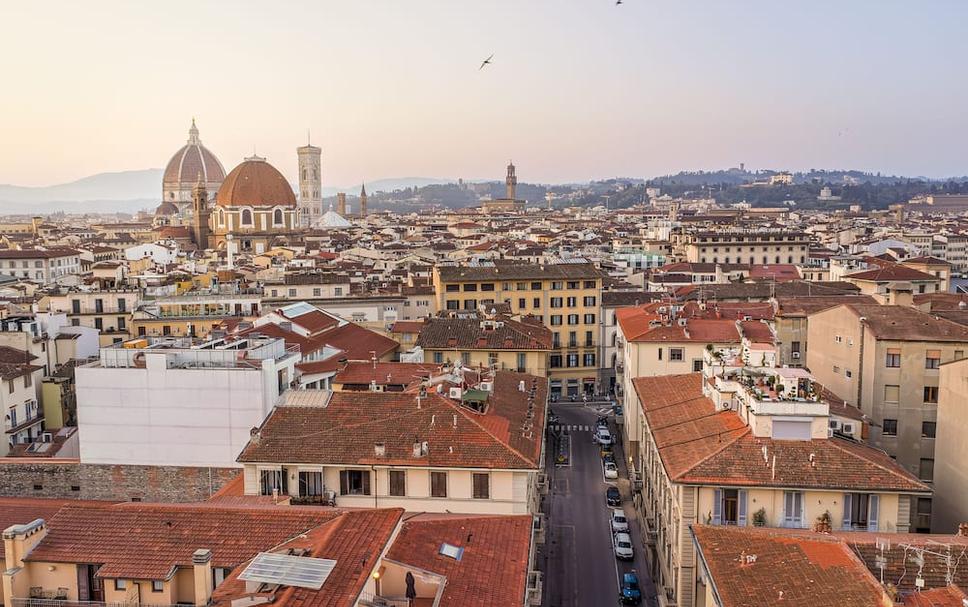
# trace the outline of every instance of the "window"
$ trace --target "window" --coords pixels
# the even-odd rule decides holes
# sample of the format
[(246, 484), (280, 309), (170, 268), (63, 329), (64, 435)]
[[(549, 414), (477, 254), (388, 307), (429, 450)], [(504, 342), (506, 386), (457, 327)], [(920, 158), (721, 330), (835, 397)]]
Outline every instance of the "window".
[(117, 329), (120, 331), (126, 331), (126, 318), (122, 316), (117, 318)]
[(525, 309), (526, 307), (526, 299), (524, 298), (518, 298), (518, 308), (521, 309)]
[(882, 423), (882, 435), (889, 436), (897, 436), (898, 419), (889, 419), (885, 418)]
[(241, 214), (241, 226), (247, 226), (251, 227), (253, 224), (252, 212), (248, 209), (244, 209)]
[(288, 291), (288, 296), (291, 297), (296, 297), (297, 291), (295, 288), (289, 288)]
[(930, 438), (932, 439), (936, 437), (936, 422), (930, 421), (922, 421), (922, 438)]
[(585, 290), (586, 289), (592, 289), (596, 288), (596, 281), (592, 280), (587, 280), (583, 282)]
[(473, 499), (489, 499), (489, 474), (485, 473), (475, 473), (472, 475), (473, 479)]
[(284, 495), (288, 493), (287, 480), (287, 476), (282, 469), (275, 470), (260, 470), (260, 485), (261, 495), (273, 495), (274, 490), (280, 495)]
[(932, 512), (932, 498), (918, 498), (917, 500), (916, 513), (920, 516), (930, 516)]
[(658, 360), (663, 360), (663, 350), (661, 347), (657, 349), (657, 354)]
[(99, 317), (98, 317), (94, 319), (94, 322), (95, 328), (99, 330), (103, 330), (103, 319)]
[(337, 296), (342, 296), (343, 292), (343, 288), (341, 287), (335, 287), (334, 290), (334, 295)]
[(585, 353), (583, 357), (583, 366), (588, 367), (594, 367), (596, 363), (595, 362), (596, 357), (594, 353)]
[(115, 590), (122, 591), (126, 589), (126, 580), (120, 579), (115, 579), (114, 582), (114, 586)]
[(935, 386), (925, 386), (923, 389), (923, 401), (926, 403), (931, 403), (933, 404), (938, 402), (938, 395), (939, 389)]
[(463, 306), (465, 310), (477, 310), (477, 299), (467, 299), (463, 301)]
[(23, 377), (24, 386), (25, 388), (29, 388), (32, 384), (32, 375), (30, 371), (28, 371)]
[(583, 298), (583, 302), (584, 306), (595, 306), (596, 304), (596, 297), (594, 296), (587, 296)]
[(569, 326), (570, 325), (578, 325), (579, 315), (575, 314), (569, 314), (567, 318)]
[(560, 326), (562, 323), (562, 316), (560, 315), (550, 315), (550, 324), (553, 326)]
[(495, 287), (494, 283), (483, 283), (479, 286), (481, 291), (491, 292), (495, 291)]
[(463, 366), (468, 367), (469, 367), (471, 363), (470, 358), (470, 353), (468, 352), (462, 352), (461, 355), (461, 361)]
[(901, 354), (900, 349), (888, 349), (886, 356), (885, 366), (889, 368), (899, 368), (901, 360)]
[(119, 312), (125, 312), (126, 310), (126, 300), (120, 297), (117, 301), (117, 308)]
[(430, 474), (431, 478), (431, 496), (437, 498), (447, 498), (447, 473), (445, 472), (432, 471)]
[(542, 287), (543, 283), (541, 282), (532, 282), (531, 285), (531, 290), (535, 290), (538, 291), (542, 290), (543, 286)]
[(925, 365), (925, 369), (938, 369), (940, 366), (941, 358), (941, 354), (940, 350), (929, 350), (926, 352)]
[(590, 347), (594, 345), (593, 340), (593, 332), (591, 331), (586, 331), (585, 334), (585, 340), (584, 344), (586, 347)]
[(885, 385), (884, 390), (884, 400), (887, 402), (895, 402), (895, 403), (899, 401), (899, 385)]
[(550, 308), (559, 308), (563, 307), (563, 298), (559, 297), (551, 297), (550, 300)]
[(537, 298), (533, 298), (533, 300), (532, 304), (535, 309), (537, 309), (541, 307), (541, 299), (536, 297)]
[(569, 297), (567, 297), (566, 304), (568, 308), (576, 307), (577, 303), (577, 298), (573, 296)]
[(578, 353), (569, 353), (567, 356), (567, 367), (578, 367)]
[(447, 300), (445, 306), (447, 310), (458, 310), (459, 308), (459, 300)]
[(959, 360), (963, 358), (964, 358), (964, 351), (962, 350), (955, 350), (954, 353), (954, 360)]
[(549, 368), (562, 368), (562, 356), (558, 354), (554, 354), (549, 356)]
[(81, 309), (81, 304), (80, 300), (74, 299), (71, 302), (72, 309), (72, 313), (76, 314), (80, 313)]
[(584, 324), (595, 324), (596, 320), (596, 315), (594, 314), (585, 314), (584, 317)]
[(342, 470), (340, 473), (340, 491), (341, 495), (371, 495), (370, 486), (370, 472), (367, 470)]
[(477, 289), (477, 284), (475, 283), (468, 283), (463, 285), (463, 291), (466, 292), (475, 292), (479, 289)]
[(848, 379), (852, 378), (852, 371), (848, 369), (849, 370), (845, 370), (845, 374)]
[(551, 284), (551, 289), (554, 290), (559, 290), (563, 289), (563, 282), (559, 281), (553, 281)]
[(928, 458), (920, 458), (919, 474), (919, 478), (924, 481), (929, 482), (933, 482), (934, 464), (934, 459)]
[(791, 352), (798, 353), (802, 352), (801, 351), (801, 342), (797, 341), (792, 341), (791, 344)]
[(848, 493), (844, 495), (843, 506), (843, 530), (863, 530), (876, 531), (878, 523), (879, 503), (879, 496), (875, 494)]
[(841, 369), (839, 366), (835, 365), (832, 368), (832, 372), (835, 374), (840, 374)]
[(842, 343), (842, 336), (838, 335), (835, 335), (835, 342), (838, 343)]
[(784, 491), (784, 498), (783, 526), (790, 528), (801, 528), (803, 525), (803, 493), (798, 491)]
[(152, 580), (152, 592), (164, 592), (164, 581), (160, 580)]
[(714, 492), (713, 518), (712, 523), (715, 525), (746, 525), (746, 491), (734, 489), (716, 489)]
[(693, 372), (702, 372), (703, 368), (703, 361), (700, 359), (695, 359), (693, 362)]
[(516, 283), (516, 289), (520, 291), (522, 291), (527, 290), (528, 286), (529, 285), (525, 282), (520, 282)]
[(449, 284), (445, 287), (446, 292), (459, 292), (460, 288), (461, 287), (457, 284)]
[(406, 496), (406, 470), (389, 470), (389, 495), (401, 497)]
[(283, 225), (283, 214), (281, 209), (276, 209), (273, 214), (273, 223), (275, 226), (279, 226)]
[(570, 289), (578, 289), (580, 284), (579, 281), (568, 281), (567, 284), (567, 288)]
[(314, 297), (320, 297), (321, 295), (321, 288), (313, 288), (312, 293)]
[(322, 472), (308, 471), (299, 471), (299, 496), (308, 497), (321, 496), (323, 493), (323, 476)]
[(517, 355), (517, 372), (526, 372), (526, 354), (520, 351)]
[(684, 358), (684, 352), (682, 348), (670, 348), (669, 353), (669, 361), (682, 361)]

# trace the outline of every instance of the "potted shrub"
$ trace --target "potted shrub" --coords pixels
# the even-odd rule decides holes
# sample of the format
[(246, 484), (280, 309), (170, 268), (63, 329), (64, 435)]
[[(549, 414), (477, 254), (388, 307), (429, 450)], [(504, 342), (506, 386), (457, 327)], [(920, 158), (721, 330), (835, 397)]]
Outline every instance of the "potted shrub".
[(753, 513), (752, 520), (753, 526), (758, 527), (762, 527), (766, 526), (766, 513), (765, 508), (761, 508)]

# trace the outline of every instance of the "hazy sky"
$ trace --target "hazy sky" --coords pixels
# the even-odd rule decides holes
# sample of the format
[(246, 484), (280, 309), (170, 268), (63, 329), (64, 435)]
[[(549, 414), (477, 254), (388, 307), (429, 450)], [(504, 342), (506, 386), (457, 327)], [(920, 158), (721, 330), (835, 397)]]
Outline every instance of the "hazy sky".
[[(511, 157), (522, 181), (549, 182), (620, 176), (647, 176), (685, 169), (725, 168), (743, 162), (753, 168), (837, 167), (936, 176), (968, 174), (965, 59), (968, 54), (968, 1), (865, 0), (627, 0), (619, 7), (611, 0), (318, 0), (302, 2), (3, 1), (0, 28), (0, 183), (43, 186), (99, 172), (161, 167), (186, 138), (191, 118), (196, 116), (203, 140), (229, 170), (254, 148), (288, 176), (295, 177), (295, 147), (305, 142), (307, 128), (323, 151), (324, 185), (348, 185), (366, 179), (409, 176), (499, 178)], [(493, 52), (493, 65), (479, 72), (478, 63)]]

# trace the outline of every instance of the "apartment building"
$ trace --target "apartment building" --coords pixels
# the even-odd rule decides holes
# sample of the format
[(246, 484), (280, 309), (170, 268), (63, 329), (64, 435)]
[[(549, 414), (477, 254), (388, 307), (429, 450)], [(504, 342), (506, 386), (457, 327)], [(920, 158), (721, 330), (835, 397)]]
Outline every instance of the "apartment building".
[(40, 308), (55, 312), (66, 313), (71, 325), (88, 327), (98, 330), (100, 346), (106, 346), (126, 340), (132, 335), (131, 318), (141, 298), (141, 292), (137, 289), (125, 289), (89, 291), (72, 290), (56, 290), (40, 303)]
[(276, 403), (280, 395), (289, 390), (296, 374), (295, 364), (302, 358), (297, 347), (287, 347), (282, 339), (246, 336), (204, 341), (190, 338), (138, 338), (100, 349), (99, 360), (75, 368), (78, 426), (82, 437), (80, 455), (83, 463), (229, 467), (236, 466), (236, 456), (249, 439), (249, 431), (260, 424)]
[(158, 337), (162, 336), (191, 337), (207, 335), (213, 328), (230, 319), (253, 319), (259, 316), (262, 305), (262, 294), (258, 291), (248, 291), (244, 289), (238, 292), (193, 291), (177, 295), (146, 299), (132, 315), (131, 322), (133, 335), (141, 337)]
[(44, 422), (44, 413), (38, 398), (43, 372), (42, 360), (25, 350), (0, 345), (0, 409), (3, 413), (5, 439), (0, 442), (0, 456), (6, 455), (15, 444), (32, 442), (41, 439), (45, 429)]
[[(873, 421), (869, 439), (873, 445), (886, 451), (901, 465), (927, 483), (934, 481), (935, 454), (940, 386), (940, 367), (944, 363), (964, 358), (968, 345), (968, 328), (907, 306), (858, 304), (842, 304), (836, 307), (814, 313), (809, 316), (807, 365), (818, 381), (848, 404), (858, 408)], [(931, 527), (932, 502), (928, 496), (919, 497), (912, 511), (912, 528), (927, 532)]]
[(524, 316), (520, 322), (501, 315), (493, 315), (477, 312), (468, 317), (456, 318), (430, 318), (422, 324), (416, 345), (423, 353), (423, 362), (439, 365), (459, 361), (466, 367), (472, 368), (483, 367), (505, 370), (511, 370), (547, 378), (549, 356), (552, 351), (552, 333), (533, 316)]
[(343, 297), (350, 294), (350, 278), (345, 275), (312, 271), (314, 272), (298, 272), (288, 273), (280, 280), (267, 281), (264, 286), (264, 293), (267, 300), (296, 301), (308, 301), (322, 299)]
[(960, 525), (968, 520), (968, 468), (965, 464), (968, 460), (968, 411), (968, 357), (942, 363), (940, 369), (939, 396), (937, 416), (937, 433), (934, 456), (936, 463), (934, 473), (935, 496), (932, 505), (932, 532), (937, 533), (951, 533), (957, 531)]
[(600, 342), (602, 346), (602, 354), (601, 386), (611, 393), (616, 390), (616, 368), (622, 363), (623, 351), (619, 344), (619, 331), (616, 311), (621, 308), (636, 306), (661, 299), (663, 294), (646, 291), (603, 291), (601, 297), (601, 305), (599, 314), (600, 326)]
[(865, 304), (877, 304), (876, 300), (869, 296), (840, 295), (838, 296), (776, 297), (774, 301), (775, 309), (774, 325), (777, 341), (779, 362), (780, 366), (805, 367), (807, 358), (809, 315), (839, 305), (846, 301)]
[(810, 243), (809, 234), (798, 231), (750, 231), (703, 231), (684, 235), (682, 242), (686, 261), (694, 263), (781, 264), (804, 264), (807, 260)]
[(724, 319), (694, 319), (679, 315), (679, 306), (670, 304), (653, 303), (645, 306), (617, 309), (616, 314), (619, 329), (617, 340), (622, 355), (616, 370), (616, 379), (620, 398), (625, 401), (623, 436), (625, 452), (637, 462), (641, 439), (638, 407), (634, 407), (634, 378), (701, 371), (706, 348), (740, 346), (742, 337), (735, 321)]
[(836, 433), (829, 405), (819, 397), (819, 386), (805, 370), (748, 366), (742, 362), (739, 348), (707, 351), (702, 372), (635, 378), (633, 398), (626, 408), (639, 407), (642, 442), (637, 464), (644, 477), (635, 501), (647, 541), (646, 555), (662, 607), (692, 607), (704, 604), (709, 578), (703, 574), (690, 528), (697, 525), (842, 530), (868, 533), (907, 532), (911, 497), (930, 496), (930, 488), (890, 459), (884, 452)]
[[(432, 376), (419, 387), (403, 392), (377, 391), (296, 391), (288, 394), (259, 428), (237, 458), (244, 467), (244, 494), (287, 496), (294, 503), (334, 503), (339, 507), (391, 507), (423, 512), (454, 512), (474, 514), (525, 514), (538, 512), (538, 474), (542, 467), (544, 426), (547, 391), (545, 378), (508, 371), (479, 375), (455, 365), (450, 371)], [(311, 436), (312, 440), (290, 440), (294, 436)]]
[(891, 288), (903, 283), (910, 285), (910, 290), (916, 294), (940, 293), (946, 291), (947, 280), (942, 277), (936, 276), (915, 268), (900, 264), (891, 264), (857, 272), (845, 274), (842, 279), (859, 287), (861, 294), (873, 296), (883, 303), (888, 303), (887, 295)]
[(594, 392), (598, 386), (600, 358), (599, 327), (598, 317), (604, 273), (590, 263), (523, 264), (500, 262), (484, 262), (478, 265), (435, 267), (433, 277), (437, 309), (441, 311), (474, 311), (492, 304), (508, 304), (513, 315), (531, 315), (537, 317), (552, 332), (552, 348), (548, 364), (551, 395), (568, 396)]
[(74, 249), (5, 249), (0, 251), (0, 273), (28, 280), (42, 284), (65, 283), (76, 279), (76, 275), (80, 273), (80, 252)]

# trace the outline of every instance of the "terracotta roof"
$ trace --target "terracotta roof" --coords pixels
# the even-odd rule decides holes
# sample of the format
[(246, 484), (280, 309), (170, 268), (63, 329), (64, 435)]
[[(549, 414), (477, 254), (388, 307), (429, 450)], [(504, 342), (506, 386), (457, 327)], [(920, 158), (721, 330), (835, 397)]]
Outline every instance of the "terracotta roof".
[(692, 530), (701, 558), (705, 562), (722, 607), (750, 607), (756, 605), (808, 605), (812, 607), (868, 607), (885, 604), (885, 592), (861, 560), (854, 555), (844, 542), (818, 534), (808, 537), (786, 533), (781, 530), (716, 526), (692, 525)]
[(932, 256), (921, 256), (905, 259), (901, 264), (918, 264), (929, 265), (950, 266), (954, 265), (949, 262)]
[(496, 262), (492, 265), (466, 266), (440, 266), (436, 268), (442, 282), (491, 281), (533, 280), (574, 279), (601, 279), (606, 274), (590, 263), (543, 264)]
[(845, 303), (844, 307), (864, 320), (866, 326), (878, 339), (904, 341), (923, 341), (968, 342), (968, 327), (959, 324), (907, 306)]
[(416, 343), (426, 349), (487, 350), (547, 350), (552, 348), (552, 332), (547, 328), (540, 325), (522, 323), (505, 318), (497, 319), (500, 326), (492, 325), (494, 328), (482, 328), (482, 320), (475, 318), (430, 318), (424, 324)]
[(346, 511), (299, 536), (275, 546), (265, 546), (263, 552), (286, 553), (292, 550), (305, 550), (304, 557), (336, 560), (336, 564), (319, 590), (283, 585), (271, 593), (251, 593), (246, 591), (246, 583), (237, 578), (246, 567), (239, 566), (213, 593), (212, 602), (214, 606), (231, 607), (234, 601), (245, 597), (274, 595), (273, 604), (297, 607), (352, 607), (368, 581), (398, 526), (403, 513), (403, 509), (378, 509), (370, 510)]
[(756, 280), (765, 280), (787, 281), (798, 280), (802, 278), (799, 270), (797, 266), (792, 264), (770, 264), (766, 265), (760, 264), (754, 264), (750, 266), (750, 278)]
[(844, 276), (845, 279), (861, 280), (875, 282), (912, 281), (935, 281), (940, 279), (936, 277), (921, 271), (899, 264), (893, 264), (882, 267), (853, 273)]
[[(386, 558), (411, 566), (445, 576), (446, 582), (439, 607), (507, 607), (523, 605), (527, 584), (532, 521), (532, 516), (448, 517), (418, 516), (405, 521)], [(440, 554), (440, 547), (444, 542), (464, 549), (460, 561)]]
[(235, 167), (225, 178), (216, 196), (216, 205), (221, 206), (296, 206), (296, 200), (292, 188), (284, 176), (270, 164), (261, 158), (250, 158)]
[(156, 580), (167, 579), (176, 567), (192, 567), (192, 552), (199, 548), (212, 549), (214, 567), (233, 568), (264, 550), (340, 515), (340, 510), (306, 509), (297, 507), (233, 508), (211, 505), (123, 503), (108, 507), (66, 506), (50, 519), (48, 533), (24, 560), (33, 561), (76, 563), (104, 563), (98, 572), (99, 577)]
[[(65, 506), (84, 503), (94, 508), (99, 505), (94, 502), (80, 502), (76, 500), (26, 498), (0, 498), (0, 530), (4, 530), (13, 525), (20, 525), (27, 524), (39, 518), (48, 521)], [(0, 558), (4, 557), (4, 545), (0, 541)], [(111, 504), (105, 502), (99, 506), (105, 507)]]
[(654, 311), (658, 309), (658, 304), (643, 306), (617, 309), (615, 313), (617, 321), (627, 341), (638, 342), (670, 342), (674, 343), (691, 342), (714, 343), (740, 343), (741, 337), (733, 320), (719, 319), (686, 318), (686, 327), (681, 327), (675, 319), (666, 324), (650, 325), (653, 321), (660, 321), (660, 315)]
[(318, 344), (330, 346), (342, 350), (346, 359), (351, 360), (370, 360), (374, 352), (376, 357), (380, 358), (394, 351), (399, 347), (399, 343), (374, 331), (365, 328), (352, 323), (341, 326), (330, 330), (317, 336), (313, 341)]
[[(380, 392), (334, 392), (326, 407), (277, 406), (262, 424), (259, 441), (248, 443), (237, 460), (241, 462), (260, 462), (362, 465), (378, 464), (481, 468), (532, 469), (538, 467), (544, 422), (544, 404), (547, 394), (546, 380), (525, 374), (498, 371), (484, 414), (477, 413), (442, 395), (432, 392), (418, 404), (416, 393)], [(529, 388), (536, 379), (537, 392), (530, 433), (522, 430), (528, 419), (527, 393), (518, 391), (518, 383), (523, 380)], [(413, 443), (429, 442), (429, 455), (413, 457)], [(383, 443), (385, 451), (384, 456), (377, 456), (374, 445)], [(294, 436), (312, 440), (293, 440)]]
[(79, 251), (72, 249), (48, 249), (44, 250), (36, 249), (2, 249), (0, 252), (0, 259), (47, 259), (79, 255)]
[(761, 321), (740, 321), (740, 329), (743, 336), (752, 342), (773, 344), (775, 341), (775, 337), (769, 325)]
[(683, 300), (703, 298), (707, 301), (728, 299), (743, 300), (758, 300), (767, 301), (773, 297), (792, 296), (838, 295), (858, 293), (860, 289), (856, 285), (845, 282), (785, 281), (774, 284), (767, 282), (758, 282), (704, 285), (689, 285), (676, 290), (676, 296)]
[(776, 314), (785, 317), (803, 317), (816, 312), (834, 307), (843, 303), (852, 302), (867, 304), (877, 304), (876, 300), (868, 295), (838, 295), (836, 296), (785, 297), (776, 297), (777, 305)]
[(421, 320), (419, 321), (398, 321), (394, 323), (390, 329), (390, 333), (419, 333), (425, 323)]
[(937, 588), (908, 595), (904, 601), (905, 607), (964, 607), (968, 602), (968, 597), (962, 589), (956, 586), (949, 586), (942, 588)]
[[(796, 487), (837, 490), (898, 491), (928, 494), (930, 489), (883, 452), (872, 447), (846, 439), (782, 440), (754, 436), (736, 412), (717, 410), (713, 402), (702, 394), (702, 373), (634, 378), (633, 383), (664, 466), (670, 478), (681, 483), (760, 487)], [(763, 459), (763, 447), (767, 450), (769, 465)]]
[(372, 382), (382, 386), (389, 385), (400, 385), (407, 386), (420, 381), (439, 371), (438, 366), (433, 364), (392, 362), (388, 363), (379, 362), (375, 364), (367, 361), (350, 361), (342, 368), (333, 379), (333, 383), (368, 385)]

